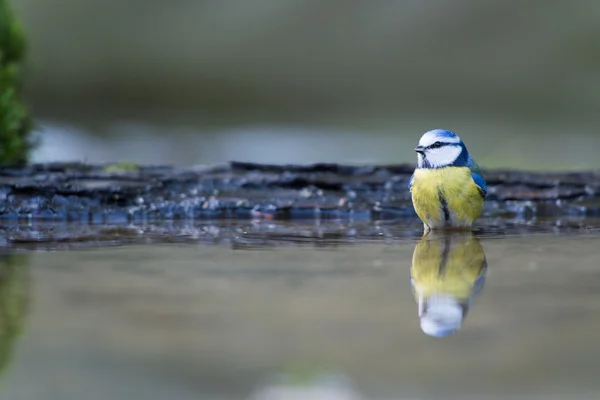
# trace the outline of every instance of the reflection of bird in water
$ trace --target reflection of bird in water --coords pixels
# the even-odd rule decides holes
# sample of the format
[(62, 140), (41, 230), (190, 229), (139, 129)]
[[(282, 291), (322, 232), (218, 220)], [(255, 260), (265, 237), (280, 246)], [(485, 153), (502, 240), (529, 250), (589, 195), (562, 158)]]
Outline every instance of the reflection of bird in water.
[(411, 282), (416, 300), (418, 304), (418, 314), (422, 331), (430, 336), (441, 337), (446, 336), (460, 329), (461, 325), (469, 310), (471, 301), (479, 292), (484, 284), (487, 265), (485, 254), (479, 240), (469, 232), (448, 232), (440, 234), (430, 234), (423, 237), (416, 246), (414, 251), (411, 272)]

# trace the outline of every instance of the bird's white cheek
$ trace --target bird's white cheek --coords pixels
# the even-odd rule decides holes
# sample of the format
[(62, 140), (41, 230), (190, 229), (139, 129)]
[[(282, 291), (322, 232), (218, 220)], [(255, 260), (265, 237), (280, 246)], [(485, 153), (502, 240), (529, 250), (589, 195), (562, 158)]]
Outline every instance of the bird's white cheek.
[(423, 167), (424, 163), (424, 158), (422, 154), (421, 153), (417, 153), (418, 160), (417, 163), (418, 167)]
[(461, 152), (461, 148), (456, 146), (447, 146), (447, 147), (436, 149), (430, 149), (427, 154), (427, 158), (430, 164), (434, 167), (440, 167), (452, 164), (459, 156)]

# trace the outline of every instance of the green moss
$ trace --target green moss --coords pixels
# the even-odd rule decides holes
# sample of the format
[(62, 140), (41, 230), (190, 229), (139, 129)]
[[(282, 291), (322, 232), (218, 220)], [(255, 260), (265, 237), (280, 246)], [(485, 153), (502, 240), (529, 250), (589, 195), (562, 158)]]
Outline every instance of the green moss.
[(110, 164), (104, 167), (104, 171), (107, 172), (119, 172), (136, 171), (140, 168), (137, 164), (129, 162), (122, 162), (118, 163)]
[(12, 11), (9, 4), (9, 0), (0, 0), (0, 164), (20, 164), (28, 162), (28, 156), (35, 144), (31, 139), (33, 124), (28, 111), (21, 98), (22, 75), (23, 61), (26, 49), (26, 40), (21, 25)]

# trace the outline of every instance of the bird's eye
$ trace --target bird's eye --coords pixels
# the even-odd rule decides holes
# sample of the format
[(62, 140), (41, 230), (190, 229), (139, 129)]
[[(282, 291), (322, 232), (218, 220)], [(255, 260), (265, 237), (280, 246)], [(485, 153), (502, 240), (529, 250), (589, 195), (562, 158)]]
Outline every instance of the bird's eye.
[(430, 147), (433, 148), (437, 148), (442, 147), (442, 143), (438, 141), (438, 142), (433, 143)]

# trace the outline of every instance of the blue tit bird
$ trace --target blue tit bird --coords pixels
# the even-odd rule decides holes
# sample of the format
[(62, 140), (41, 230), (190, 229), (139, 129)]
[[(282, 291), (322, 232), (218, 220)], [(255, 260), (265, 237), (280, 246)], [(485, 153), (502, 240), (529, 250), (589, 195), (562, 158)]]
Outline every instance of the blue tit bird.
[(433, 234), (424, 236), (417, 244), (415, 248), (410, 272), (412, 289), (418, 306), (418, 314), (422, 331), (429, 336), (438, 337), (447, 336), (457, 331), (461, 326), (470, 308), (472, 301), (481, 291), (485, 282), (487, 267), (487, 262), (483, 248), (477, 238), (470, 232), (436, 232)]
[(409, 181), (409, 187), (415, 211), (424, 224), (424, 234), (434, 229), (468, 229), (481, 214), (487, 193), (487, 187), (480, 168), (470, 155), (462, 140), (454, 133), (448, 130), (436, 129), (423, 134), (415, 150), (418, 156), (417, 166)]

